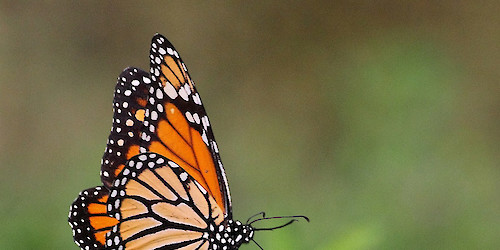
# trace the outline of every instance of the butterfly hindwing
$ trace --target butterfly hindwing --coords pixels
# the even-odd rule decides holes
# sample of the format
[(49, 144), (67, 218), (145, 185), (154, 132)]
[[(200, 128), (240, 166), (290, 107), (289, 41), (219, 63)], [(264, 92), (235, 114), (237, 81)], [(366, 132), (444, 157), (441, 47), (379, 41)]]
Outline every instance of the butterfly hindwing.
[(99, 186), (82, 191), (70, 207), (70, 211), (68, 221), (73, 231), (74, 242), (82, 249), (103, 249), (105, 244), (105, 235), (119, 222), (114, 218), (108, 216), (106, 207), (108, 196), (108, 189), (102, 186)]
[(115, 90), (113, 102), (113, 111), (114, 109), (113, 123), (101, 164), (101, 179), (104, 185), (109, 188), (114, 179), (119, 173), (128, 159), (139, 153), (141, 140), (139, 135), (142, 133), (145, 110), (148, 96), (148, 90), (151, 80), (148, 73), (137, 68), (129, 67), (120, 74)]
[(162, 35), (157, 34), (153, 37), (150, 55), (150, 68), (152, 84), (149, 90), (149, 96), (146, 108), (145, 127), (142, 137), (146, 144), (147, 151), (158, 153), (174, 161), (184, 169), (196, 180), (213, 196), (228, 218), (232, 217), (231, 212), (230, 195), (224, 170), (209, 120), (198, 93), (185, 65), (173, 45)]
[(111, 189), (108, 204), (108, 214), (120, 221), (111, 231), (108, 237), (110, 243), (106, 246), (114, 249), (122, 247), (126, 249), (209, 249), (209, 232), (222, 222), (224, 216), (222, 210), (206, 190), (178, 165), (172, 161), (156, 153), (144, 153), (136, 156), (129, 160), (124, 169), (118, 176)]

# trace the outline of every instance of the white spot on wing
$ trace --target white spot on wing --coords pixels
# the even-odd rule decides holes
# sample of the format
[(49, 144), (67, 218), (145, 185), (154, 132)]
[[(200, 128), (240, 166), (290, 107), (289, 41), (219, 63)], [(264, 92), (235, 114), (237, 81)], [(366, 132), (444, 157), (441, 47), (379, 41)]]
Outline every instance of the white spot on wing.
[(205, 143), (208, 147), (208, 140), (205, 130), (203, 130), (202, 139)]
[(200, 124), (200, 119), (198, 113), (194, 113), (193, 116), (194, 119), (197, 124)]
[(191, 89), (189, 85), (190, 84), (186, 84), (185, 83), (184, 88), (188, 96), (191, 95)]
[(186, 119), (192, 123), (194, 123), (194, 120), (192, 114), (188, 111), (186, 111), (185, 116), (186, 114)]
[(180, 177), (182, 181), (186, 181), (188, 177), (188, 174), (185, 172), (182, 173), (178, 176)]
[(203, 116), (201, 120), (205, 130), (206, 129), (207, 129), (210, 124), (207, 116)]
[(180, 88), (179, 91), (179, 95), (186, 101), (188, 101), (188, 95), (185, 90), (184, 88)]
[(193, 94), (193, 100), (196, 104), (201, 105), (202, 103), (198, 93), (194, 93), (196, 94)]
[(174, 86), (167, 82), (164, 88), (165, 93), (172, 99), (175, 99), (178, 95), (178, 94), (175, 88), (174, 87)]
[(175, 162), (171, 161), (168, 161), (168, 165), (169, 164), (171, 168), (179, 168), (179, 164), (178, 166)]
[(152, 111), (151, 114), (151, 119), (153, 120), (157, 120), (158, 118), (158, 113), (156, 111)]
[(156, 92), (156, 97), (161, 100), (162, 98), (163, 100), (163, 91), (161, 89), (157, 89)]

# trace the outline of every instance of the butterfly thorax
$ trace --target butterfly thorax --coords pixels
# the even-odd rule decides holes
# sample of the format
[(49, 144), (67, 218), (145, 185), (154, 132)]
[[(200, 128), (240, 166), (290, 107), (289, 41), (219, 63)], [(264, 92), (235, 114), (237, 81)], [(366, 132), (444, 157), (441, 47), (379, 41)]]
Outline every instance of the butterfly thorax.
[(229, 220), (225, 224), (225, 226), (222, 224), (218, 226), (212, 223), (209, 227), (209, 233), (205, 236), (210, 239), (211, 247), (210, 249), (237, 249), (244, 243), (248, 243), (253, 237), (254, 233), (254, 229), (249, 225), (245, 225), (239, 221)]

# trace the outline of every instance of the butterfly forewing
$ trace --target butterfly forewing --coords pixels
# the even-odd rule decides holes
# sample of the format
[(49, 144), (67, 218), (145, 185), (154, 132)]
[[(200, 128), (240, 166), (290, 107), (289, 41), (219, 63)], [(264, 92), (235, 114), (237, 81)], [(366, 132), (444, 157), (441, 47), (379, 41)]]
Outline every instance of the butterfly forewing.
[(127, 160), (133, 156), (138, 154), (140, 150), (141, 136), (148, 95), (148, 91), (151, 80), (148, 73), (139, 69), (130, 67), (126, 69), (120, 74), (115, 90), (113, 102), (113, 111), (114, 109), (113, 123), (101, 164), (101, 179), (104, 185), (109, 188), (115, 177), (119, 174)]
[(145, 128), (142, 137), (146, 144), (147, 151), (159, 153), (177, 163), (202, 185), (216, 201), (223, 210), (227, 217), (231, 219), (231, 211), (230, 196), (226, 178), (209, 120), (198, 93), (184, 63), (171, 43), (161, 35), (157, 34), (153, 37), (150, 55), (151, 69), (150, 68), (152, 82), (149, 92), (148, 102), (146, 108)]

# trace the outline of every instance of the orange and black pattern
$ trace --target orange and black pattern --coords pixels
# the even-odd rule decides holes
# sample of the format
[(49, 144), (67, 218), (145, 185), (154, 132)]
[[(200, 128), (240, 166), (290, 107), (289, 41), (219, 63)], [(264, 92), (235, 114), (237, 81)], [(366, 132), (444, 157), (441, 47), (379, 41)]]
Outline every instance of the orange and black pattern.
[(106, 187), (110, 188), (115, 177), (120, 173), (128, 159), (139, 153), (141, 141), (141, 135), (143, 128), (145, 109), (147, 102), (149, 85), (152, 83), (148, 73), (140, 69), (129, 67), (120, 74), (115, 90), (113, 102), (113, 108), (114, 114), (113, 119), (113, 123), (104, 154), (101, 163), (101, 180)]
[(75, 243), (82, 249), (103, 249), (105, 245), (105, 238), (107, 233), (110, 232), (111, 228), (117, 224), (118, 220), (109, 216), (107, 212), (108, 189), (102, 186), (99, 186), (82, 191), (72, 205), (70, 209), (69, 219), (69, 223), (72, 228)]
[(69, 220), (75, 241), (82, 249), (236, 249), (243, 243), (249, 242), (253, 236), (253, 230), (251, 226), (232, 220), (230, 195), (227, 181), (209, 120), (193, 82), (177, 51), (167, 39), (158, 34), (153, 37), (150, 52), (150, 73), (134, 68), (127, 68), (119, 75), (113, 102), (113, 124), (101, 165), (101, 179), (104, 186), (82, 191), (70, 208)]
[(146, 111), (146, 117), (144, 122), (145, 128), (142, 137), (146, 144), (147, 151), (159, 153), (177, 163), (199, 182), (212, 196), (223, 210), (227, 218), (232, 219), (229, 190), (223, 166), (219, 156), (218, 149), (209, 120), (199, 95), (183, 61), (174, 47), (166, 38), (158, 34), (152, 40), (150, 55), (150, 68), (152, 83)]
[[(145, 153), (134, 157), (129, 161), (111, 188), (108, 203), (111, 207), (107, 212), (112, 216), (120, 221), (108, 234), (106, 246), (115, 249), (236, 249), (243, 243), (248, 242), (253, 235), (252, 227), (230, 220), (226, 220), (227, 227), (221, 225), (224, 220), (223, 212), (211, 195), (190, 175), (182, 168), (174, 162), (156, 153)], [(228, 226), (232, 229), (227, 231)]]

